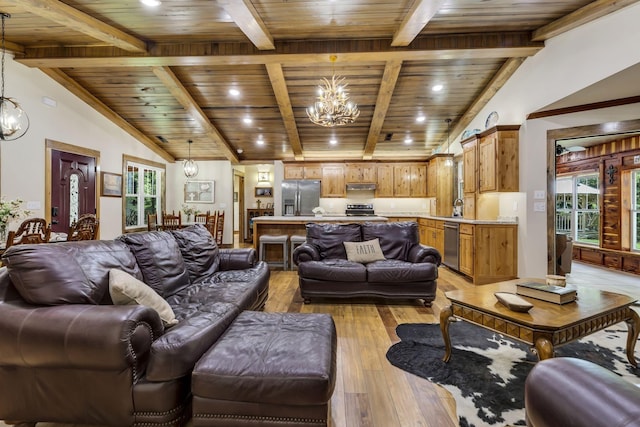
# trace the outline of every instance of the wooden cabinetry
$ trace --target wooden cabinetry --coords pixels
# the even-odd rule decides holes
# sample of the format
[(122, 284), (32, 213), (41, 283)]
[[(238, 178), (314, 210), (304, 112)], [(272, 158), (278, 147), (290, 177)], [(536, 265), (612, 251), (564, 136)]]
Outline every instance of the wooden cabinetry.
[(394, 164), (394, 197), (427, 197), (427, 164)]
[(321, 179), (322, 175), (322, 166), (319, 164), (284, 164), (284, 180), (303, 179)]
[(438, 167), (437, 162), (433, 159), (429, 161), (427, 169), (427, 197), (436, 197), (437, 190), (438, 172)]
[(452, 155), (443, 155), (431, 159), (429, 162), (429, 168), (433, 165), (436, 170), (436, 174), (435, 193), (436, 203), (435, 216), (441, 216), (448, 217), (452, 215), (453, 207), (453, 166)]
[(261, 216), (274, 216), (274, 209), (246, 209), (246, 215), (247, 227), (245, 237), (245, 241), (253, 241), (253, 218)]
[(515, 192), (519, 191), (519, 149), (518, 132), (519, 126), (499, 126), (488, 130), (480, 134), (477, 153), (478, 159), (478, 179), (480, 192)]
[(345, 170), (345, 166), (342, 164), (323, 164), (322, 168), (321, 187), (321, 197), (326, 198), (342, 198), (346, 197)]
[(431, 219), (426, 219), (424, 226), (425, 226), (424, 237), (425, 245), (433, 247), (439, 251), (442, 256), (444, 253), (444, 221)]
[(477, 147), (477, 142), (474, 135), (473, 139), (468, 139), (462, 142), (463, 150), (463, 193), (475, 193), (477, 189), (477, 153), (476, 155)]
[(377, 174), (376, 165), (372, 163), (346, 163), (346, 183), (373, 183), (377, 182)]
[(375, 196), (379, 198), (392, 197), (394, 196), (394, 166), (387, 164), (377, 164), (377, 172)]
[(470, 277), (473, 283), (477, 285), (513, 279), (517, 278), (517, 224), (460, 224), (459, 245), (459, 271)]

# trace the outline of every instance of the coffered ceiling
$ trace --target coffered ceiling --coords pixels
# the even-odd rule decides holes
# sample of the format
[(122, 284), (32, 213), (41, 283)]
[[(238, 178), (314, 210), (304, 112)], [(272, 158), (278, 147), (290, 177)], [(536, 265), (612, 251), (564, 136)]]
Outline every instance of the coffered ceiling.
[[(190, 138), (193, 159), (227, 159), (236, 164), (282, 160), (378, 159), (382, 160), (423, 159), (447, 141), (447, 118), (452, 118), (451, 135), (458, 135), (527, 57), (535, 55), (549, 38), (638, 1), (622, 0), (509, 1), (505, 0), (217, 0), (165, 0), (157, 7), (146, 6), (136, 0), (0, 0), (0, 10), (13, 15), (6, 23), (6, 47), (15, 53), (17, 62), (40, 69), (168, 161), (186, 158)], [(354, 124), (329, 129), (309, 122), (305, 109), (314, 103), (320, 79), (337, 74), (346, 78), (351, 99), (362, 111)], [(442, 85), (440, 92), (433, 91), (434, 85)]]

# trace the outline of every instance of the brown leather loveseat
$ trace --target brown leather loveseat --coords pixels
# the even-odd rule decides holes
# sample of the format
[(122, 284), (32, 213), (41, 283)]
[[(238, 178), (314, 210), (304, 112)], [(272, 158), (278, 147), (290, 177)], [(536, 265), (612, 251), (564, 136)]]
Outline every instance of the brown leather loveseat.
[[(7, 268), (0, 269), (0, 419), (27, 422), (42, 421), (119, 426), (181, 426), (191, 417), (191, 374), (195, 364), (243, 310), (254, 310), (263, 308), (268, 292), (269, 270), (265, 263), (257, 261), (254, 249), (218, 249), (211, 235), (201, 224), (180, 230), (132, 233), (110, 241), (87, 241), (15, 246), (8, 249), (1, 259)], [(149, 286), (171, 307), (178, 324), (165, 327), (157, 310), (141, 305), (114, 305), (110, 296), (110, 269), (125, 272)]]
[[(417, 222), (367, 222), (360, 224), (310, 223), (306, 225), (306, 242), (295, 249), (293, 255), (294, 263), (298, 265), (299, 284), (302, 296), (307, 303), (313, 298), (322, 297), (342, 298), (347, 297), (382, 297), (394, 299), (422, 299), (425, 306), (430, 306), (436, 295), (438, 268), (441, 262), (441, 254), (434, 248), (420, 244)], [(344, 242), (373, 242), (377, 240), (382, 253), (378, 260), (370, 262), (349, 261)]]

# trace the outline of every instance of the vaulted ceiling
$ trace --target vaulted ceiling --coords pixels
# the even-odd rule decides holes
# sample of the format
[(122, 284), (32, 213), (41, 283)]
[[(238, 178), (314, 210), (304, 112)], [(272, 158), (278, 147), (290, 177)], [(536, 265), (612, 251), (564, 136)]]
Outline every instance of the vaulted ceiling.
[[(543, 49), (545, 40), (638, 1), (634, 0), (543, 0), (522, 2), (503, 0), (165, 0), (157, 7), (148, 7), (136, 0), (0, 0), (0, 11), (12, 14), (6, 22), (6, 45), (20, 63), (38, 68), (168, 161), (186, 158), (189, 140), (194, 140), (190, 150), (194, 159), (229, 159), (233, 164), (286, 160), (372, 159), (377, 160), (425, 159), (447, 141), (447, 118), (452, 119), (450, 135), (459, 135), (526, 58)], [(351, 125), (329, 128), (310, 123), (305, 110), (314, 103), (321, 78), (337, 74), (346, 78), (350, 99), (360, 107), (360, 117)], [(439, 92), (431, 90), (436, 85), (443, 85)]]

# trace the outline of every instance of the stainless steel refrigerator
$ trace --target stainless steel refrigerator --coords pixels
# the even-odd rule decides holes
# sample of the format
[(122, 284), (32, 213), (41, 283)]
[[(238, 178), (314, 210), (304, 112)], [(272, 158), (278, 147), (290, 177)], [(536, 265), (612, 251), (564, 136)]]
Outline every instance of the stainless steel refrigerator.
[(319, 206), (320, 192), (320, 180), (287, 180), (282, 182), (282, 212), (284, 216), (307, 216), (314, 215), (312, 209)]

